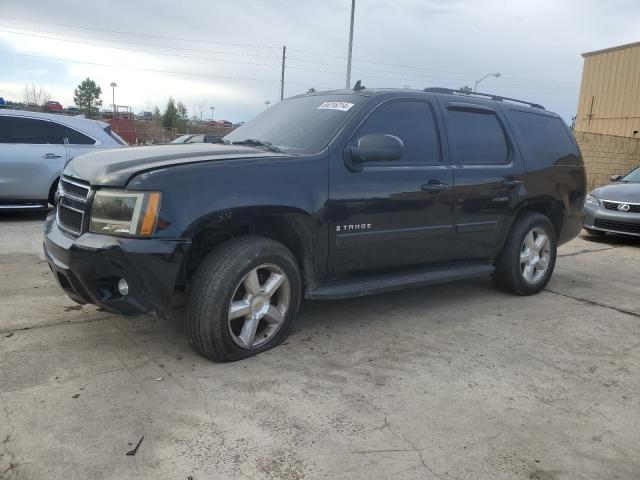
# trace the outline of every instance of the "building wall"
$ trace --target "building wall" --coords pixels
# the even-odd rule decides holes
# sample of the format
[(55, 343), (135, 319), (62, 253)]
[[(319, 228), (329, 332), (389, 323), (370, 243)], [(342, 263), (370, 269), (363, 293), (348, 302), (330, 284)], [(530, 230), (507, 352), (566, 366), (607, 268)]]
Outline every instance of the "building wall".
[(584, 54), (584, 64), (576, 122), (575, 130), (579, 131), (628, 137), (632, 137), (634, 131), (640, 130), (640, 43), (626, 46), (616, 47), (602, 51)]
[(636, 167), (640, 166), (640, 139), (602, 134), (574, 131), (575, 136), (581, 150), (587, 173), (587, 184), (589, 190), (610, 182), (609, 178), (613, 175), (624, 174)]

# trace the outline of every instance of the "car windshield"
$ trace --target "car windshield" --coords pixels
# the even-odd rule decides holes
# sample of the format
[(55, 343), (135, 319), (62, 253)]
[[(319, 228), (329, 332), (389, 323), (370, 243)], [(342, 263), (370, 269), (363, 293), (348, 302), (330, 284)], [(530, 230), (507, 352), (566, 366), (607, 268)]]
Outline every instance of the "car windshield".
[(269, 108), (252, 120), (224, 137), (225, 143), (239, 143), (252, 144), (259, 148), (261, 143), (285, 152), (305, 154), (314, 154), (320, 152), (329, 142), (347, 120), (368, 97), (362, 95), (313, 95), (291, 98), (280, 102)]
[(640, 167), (637, 168), (626, 175), (620, 180), (621, 182), (640, 183)]
[(179, 137), (178, 137), (169, 143), (176, 144), (187, 143), (187, 141), (194, 135), (183, 135)]

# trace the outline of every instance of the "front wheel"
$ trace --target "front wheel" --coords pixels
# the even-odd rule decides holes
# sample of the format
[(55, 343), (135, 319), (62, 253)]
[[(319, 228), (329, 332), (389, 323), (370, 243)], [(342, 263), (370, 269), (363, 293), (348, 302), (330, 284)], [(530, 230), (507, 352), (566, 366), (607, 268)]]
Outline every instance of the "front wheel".
[(554, 269), (557, 251), (557, 244), (555, 230), (549, 219), (543, 214), (533, 212), (520, 217), (513, 226), (508, 239), (502, 251), (495, 264), (496, 269), (493, 276), (495, 282), (499, 288), (520, 295), (531, 295), (540, 292), (546, 285), (550, 279)]
[(301, 299), (302, 287), (299, 269), (294, 256), (285, 246), (272, 240), (260, 237), (247, 236), (229, 240), (209, 254), (198, 268), (189, 285), (185, 323), (188, 338), (193, 349), (202, 356), (215, 361), (232, 361), (251, 356), (277, 345), (285, 338), (297, 313)]

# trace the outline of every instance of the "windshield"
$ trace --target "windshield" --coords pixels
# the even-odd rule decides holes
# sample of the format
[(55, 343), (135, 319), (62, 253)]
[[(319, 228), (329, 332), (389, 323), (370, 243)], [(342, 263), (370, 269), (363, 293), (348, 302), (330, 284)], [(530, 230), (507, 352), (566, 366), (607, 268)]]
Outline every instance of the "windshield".
[(251, 121), (235, 130), (223, 138), (226, 143), (244, 142), (249, 140), (256, 145), (260, 142), (271, 145), (281, 151), (305, 154), (314, 154), (320, 152), (329, 142), (347, 120), (368, 97), (361, 95), (313, 95), (288, 99), (280, 102), (266, 110)]
[(172, 141), (171, 142), (172, 144), (176, 144), (187, 143), (187, 139), (188, 140), (194, 135), (192, 135), (186, 134), (188, 135), (183, 135), (178, 137)]
[(623, 182), (640, 183), (640, 166), (623, 177), (620, 181)]

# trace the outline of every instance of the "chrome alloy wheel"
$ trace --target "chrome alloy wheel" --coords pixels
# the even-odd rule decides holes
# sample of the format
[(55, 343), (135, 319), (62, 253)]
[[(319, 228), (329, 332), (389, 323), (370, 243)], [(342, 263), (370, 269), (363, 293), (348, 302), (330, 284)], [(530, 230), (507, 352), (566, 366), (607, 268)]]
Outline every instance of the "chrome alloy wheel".
[(535, 227), (528, 232), (524, 239), (521, 250), (520, 259), (521, 272), (525, 281), (530, 284), (535, 284), (543, 279), (548, 269), (551, 258), (551, 242), (548, 235), (545, 230), (539, 227)]
[(250, 270), (243, 278), (235, 289), (228, 311), (228, 324), (229, 332), (233, 340), (239, 347), (247, 349), (254, 349), (269, 341), (279, 330), (283, 324), (291, 299), (289, 280), (283, 270), (274, 264), (264, 264)]

